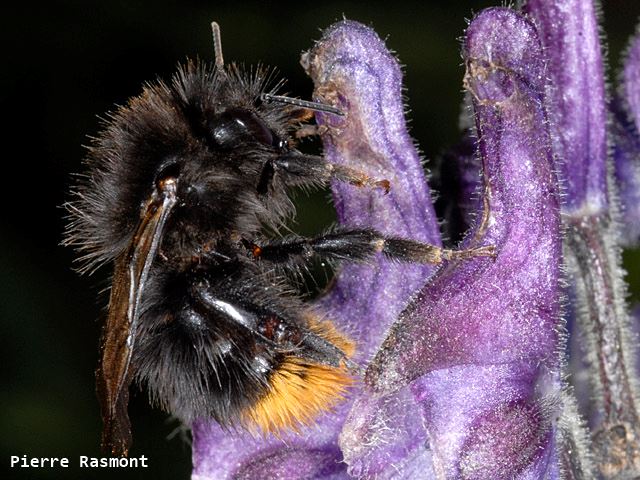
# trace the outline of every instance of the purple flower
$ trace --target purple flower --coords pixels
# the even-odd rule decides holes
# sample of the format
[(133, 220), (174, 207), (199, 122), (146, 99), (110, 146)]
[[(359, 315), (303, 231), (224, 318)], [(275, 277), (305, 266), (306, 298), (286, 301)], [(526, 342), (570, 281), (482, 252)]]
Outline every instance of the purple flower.
[[(637, 246), (640, 242), (640, 154), (640, 135), (635, 122), (631, 120), (621, 100), (617, 99), (612, 105), (612, 131), (615, 141), (613, 148), (613, 153), (616, 183), (619, 189), (620, 209), (620, 227), (622, 231), (621, 242), (624, 246)], [(640, 60), (629, 57), (629, 62)], [(640, 74), (638, 80), (638, 89), (640, 92)], [(640, 46), (640, 36), (636, 41)]]
[(625, 63), (620, 80), (620, 84), (617, 98), (613, 105), (614, 162), (616, 181), (619, 188), (619, 197), (621, 201), (621, 226), (623, 233), (623, 243), (631, 246), (640, 244), (640, 153), (640, 78), (640, 31), (632, 40), (629, 46)]
[[(445, 266), (420, 291), (400, 316), (367, 371), (366, 382), (372, 393), (361, 400), (365, 407), (356, 407), (344, 430), (359, 429), (349, 436), (353, 444), (372, 436), (371, 427), (376, 424), (360, 418), (371, 410), (366, 405), (379, 395), (410, 385), (413, 396), (420, 407), (432, 454), (433, 470), (436, 478), (535, 478), (556, 473), (553, 447), (555, 434), (551, 419), (560, 393), (559, 371), (560, 279), (561, 240), (558, 198), (543, 96), (544, 58), (533, 25), (510, 9), (490, 9), (481, 14), (470, 24), (465, 43), (466, 85), (473, 97), (479, 149), (484, 171), (486, 214), (468, 235), (464, 245), (495, 244), (498, 254), (496, 261), (479, 258)], [(375, 474), (364, 466), (356, 474)]]
[[(244, 432), (228, 432), (209, 422), (193, 424), (194, 479), (244, 478), (557, 479), (628, 478), (640, 475), (640, 437), (635, 350), (631, 347), (630, 316), (625, 300), (618, 245), (639, 235), (632, 227), (622, 232), (617, 220), (640, 215), (632, 198), (640, 198), (640, 136), (640, 39), (630, 46), (616, 109), (618, 121), (609, 131), (604, 72), (594, 4), (588, 0), (529, 0), (520, 12), (506, 8), (489, 8), (475, 17), (467, 29), (463, 49), (466, 70), (464, 84), (473, 109), (473, 127), (459, 153), (462, 182), (457, 192), (463, 224), (471, 226), (459, 248), (495, 245), (497, 258), (477, 257), (430, 266), (400, 264), (380, 258), (371, 265), (345, 265), (339, 272), (333, 290), (319, 301), (319, 307), (355, 340), (363, 377), (342, 404), (299, 433), (280, 438), (255, 438)], [(406, 130), (402, 101), (401, 72), (395, 59), (372, 30), (356, 22), (342, 21), (330, 27), (301, 61), (315, 83), (317, 100), (337, 106), (346, 116), (317, 114), (317, 123), (326, 128), (322, 137), (326, 159), (390, 181), (389, 195), (336, 183), (332, 189), (340, 223), (352, 227), (371, 227), (389, 234), (441, 245), (440, 233), (419, 156)], [(594, 395), (584, 403), (590, 434), (580, 416), (572, 388), (566, 384), (565, 317), (583, 343), (584, 358), (576, 357), (586, 367)], [(608, 142), (613, 148), (618, 182), (608, 170)], [(473, 175), (481, 164), (481, 183)]]
[[(607, 107), (605, 97), (604, 71), (595, 6), (592, 1), (574, 0), (560, 2), (552, 0), (529, 0), (525, 8), (537, 22), (549, 59), (549, 110), (557, 166), (566, 185), (562, 208), (567, 229), (565, 241), (570, 291), (576, 318), (574, 335), (579, 335), (583, 340), (588, 375), (594, 394), (592, 398), (594, 415), (588, 419), (593, 432), (595, 460), (601, 475), (606, 478), (633, 477), (640, 475), (640, 420), (638, 383), (635, 367), (636, 352), (631, 340), (629, 311), (625, 301), (624, 273), (621, 267), (619, 248), (623, 236), (616, 221), (618, 215), (617, 194), (618, 187), (609, 175), (607, 152)], [(624, 77), (627, 98), (631, 109), (638, 99), (638, 92), (633, 92), (633, 47)], [(618, 161), (623, 144), (615, 149)], [(627, 197), (634, 194), (627, 188), (622, 193)]]

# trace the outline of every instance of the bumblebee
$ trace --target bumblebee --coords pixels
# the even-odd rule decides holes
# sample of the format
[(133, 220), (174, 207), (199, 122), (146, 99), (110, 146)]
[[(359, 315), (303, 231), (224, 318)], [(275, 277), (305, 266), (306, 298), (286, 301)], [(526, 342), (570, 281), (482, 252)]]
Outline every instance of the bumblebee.
[(273, 238), (267, 233), (277, 231), (295, 212), (289, 194), (292, 188), (321, 186), (332, 180), (348, 182), (359, 188), (377, 188), (383, 193), (391, 187), (385, 179), (373, 179), (359, 171), (327, 162), (322, 156), (304, 154), (294, 147), (295, 138), (314, 130), (308, 123), (316, 110), (339, 116), (343, 113), (328, 105), (278, 96), (274, 90), (265, 91), (269, 71), (259, 67), (252, 75), (223, 62), (218, 25), (214, 23), (215, 64), (189, 62), (180, 68), (170, 83), (160, 82), (145, 86), (142, 93), (111, 114), (85, 160), (86, 173), (79, 177), (66, 206), (70, 217), (65, 243), (79, 250), (80, 272), (91, 272), (104, 264), (114, 263), (108, 313), (102, 334), (100, 362), (96, 375), (104, 425), (102, 448), (114, 455), (126, 455), (132, 440), (127, 408), (130, 383), (146, 386), (152, 402), (188, 424), (197, 419), (212, 419), (226, 426), (240, 425), (250, 430), (275, 433), (311, 423), (316, 416), (339, 401), (352, 381), (350, 357), (355, 345), (298, 296), (286, 273), (318, 257), (329, 260), (366, 261), (378, 253), (403, 261), (437, 263), (443, 259), (489, 253), (487, 249), (456, 252), (400, 238), (390, 238), (370, 229), (338, 230), (312, 238)]

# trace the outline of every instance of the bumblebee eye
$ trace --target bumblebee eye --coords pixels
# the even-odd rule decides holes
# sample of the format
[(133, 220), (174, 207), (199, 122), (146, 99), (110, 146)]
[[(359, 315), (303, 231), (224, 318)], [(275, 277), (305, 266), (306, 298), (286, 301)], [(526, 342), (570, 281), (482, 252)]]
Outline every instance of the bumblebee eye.
[(248, 110), (239, 108), (233, 108), (225, 111), (214, 119), (211, 123), (211, 134), (215, 143), (219, 146), (227, 148), (233, 147), (237, 145), (249, 135), (259, 142), (265, 145), (281, 148), (282, 140), (276, 136), (260, 118), (254, 113)]

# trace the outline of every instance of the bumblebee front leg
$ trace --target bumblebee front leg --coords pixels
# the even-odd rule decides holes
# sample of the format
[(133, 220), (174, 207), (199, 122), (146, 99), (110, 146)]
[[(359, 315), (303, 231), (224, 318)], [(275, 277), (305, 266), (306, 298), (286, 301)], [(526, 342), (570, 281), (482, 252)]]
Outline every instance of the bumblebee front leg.
[(333, 179), (349, 183), (355, 186), (362, 187), (382, 188), (385, 194), (390, 191), (390, 182), (385, 179), (374, 179), (361, 171), (348, 167), (331, 163), (319, 156), (301, 154), (297, 152), (293, 152), (281, 156), (273, 160), (273, 168), (281, 175), (288, 186), (323, 185)]
[(315, 256), (331, 260), (367, 261), (372, 258), (375, 254), (380, 253), (391, 259), (407, 262), (417, 263), (440, 264), (443, 260), (462, 259), (483, 256), (495, 257), (495, 248), (491, 246), (485, 246), (463, 250), (455, 250), (443, 249), (437, 246), (416, 241), (393, 237), (388, 237), (374, 230), (368, 229), (358, 229), (324, 234), (313, 238), (298, 238), (281, 240), (261, 246), (245, 241), (245, 246), (249, 248), (255, 258), (277, 263), (305, 263)]
[(314, 125), (304, 125), (299, 128), (295, 131), (295, 139), (301, 139), (306, 137), (315, 136), (320, 136), (325, 134), (329, 129), (326, 125), (318, 125), (312, 124)]

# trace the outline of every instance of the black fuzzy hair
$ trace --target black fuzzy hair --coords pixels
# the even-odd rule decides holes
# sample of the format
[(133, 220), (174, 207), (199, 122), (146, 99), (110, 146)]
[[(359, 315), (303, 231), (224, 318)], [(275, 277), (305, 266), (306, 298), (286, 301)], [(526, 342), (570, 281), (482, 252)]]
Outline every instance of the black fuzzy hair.
[[(91, 272), (104, 264), (113, 260), (125, 250), (130, 241), (139, 218), (140, 207), (153, 189), (154, 181), (164, 164), (212, 156), (207, 148), (206, 121), (229, 108), (241, 108), (259, 112), (260, 116), (277, 135), (287, 136), (287, 114), (281, 109), (259, 103), (259, 99), (271, 77), (267, 69), (259, 67), (253, 72), (246, 73), (234, 66), (223, 72), (203, 63), (191, 61), (178, 69), (170, 84), (160, 81), (145, 85), (141, 94), (107, 116), (102, 132), (93, 140), (85, 161), (86, 174), (78, 176), (78, 181), (72, 192), (72, 200), (65, 204), (69, 217), (65, 243), (76, 248), (80, 254), (78, 271)], [(279, 196), (276, 202), (257, 201), (254, 195), (243, 196), (243, 192), (252, 186), (236, 171), (228, 172), (215, 165), (214, 175), (218, 177), (217, 185), (228, 191), (228, 199), (222, 199), (222, 203), (245, 202), (244, 208), (237, 209), (240, 216), (251, 211), (238, 221), (250, 222), (249, 228), (254, 231), (258, 229), (257, 220), (277, 228), (285, 217), (292, 214), (292, 205), (285, 196)], [(260, 152), (238, 151), (235, 156), (242, 155), (246, 158), (260, 156)]]

